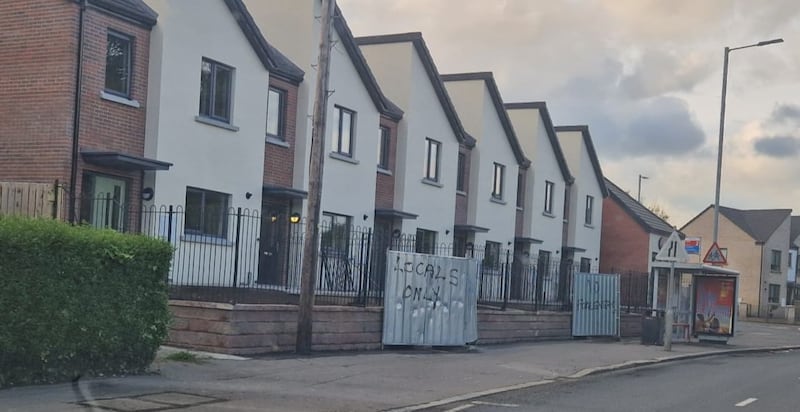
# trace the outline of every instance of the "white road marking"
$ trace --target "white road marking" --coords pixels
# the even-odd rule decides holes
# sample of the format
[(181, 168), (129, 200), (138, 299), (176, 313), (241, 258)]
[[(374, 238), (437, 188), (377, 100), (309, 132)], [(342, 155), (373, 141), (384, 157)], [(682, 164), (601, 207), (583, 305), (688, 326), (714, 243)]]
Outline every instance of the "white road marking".
[(471, 403), (470, 404), (466, 404), (450, 409), (449, 409), (444, 412), (455, 412), (460, 411), (477, 406)]
[(758, 398), (749, 398), (736, 404), (734, 405), (737, 407), (744, 407), (758, 400), (756, 399)]
[(511, 408), (516, 408), (520, 406), (517, 404), (503, 403), (499, 403), (480, 401), (472, 401), (473, 404), (478, 405), (493, 406)]
[(422, 404), (393, 409), (386, 412), (411, 412), (433, 408), (439, 406), (448, 405), (455, 402), (468, 401), (468, 400), (495, 394), (499, 393), (545, 385), (546, 385), (556, 382), (553, 380), (543, 380), (539, 381), (535, 381), (498, 388), (475, 392), (456, 396)]

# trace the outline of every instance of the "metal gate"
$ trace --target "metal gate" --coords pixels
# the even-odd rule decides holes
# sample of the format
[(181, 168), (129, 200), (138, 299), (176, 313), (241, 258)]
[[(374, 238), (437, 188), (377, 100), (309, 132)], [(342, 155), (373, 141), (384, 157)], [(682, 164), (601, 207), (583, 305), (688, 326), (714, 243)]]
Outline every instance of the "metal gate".
[(454, 346), (477, 341), (477, 260), (392, 251), (388, 251), (386, 285), (384, 300), (384, 313), (383, 344), (390, 345)]
[(573, 336), (620, 336), (620, 276), (616, 274), (600, 274), (576, 273), (573, 284), (573, 307), (572, 332)]

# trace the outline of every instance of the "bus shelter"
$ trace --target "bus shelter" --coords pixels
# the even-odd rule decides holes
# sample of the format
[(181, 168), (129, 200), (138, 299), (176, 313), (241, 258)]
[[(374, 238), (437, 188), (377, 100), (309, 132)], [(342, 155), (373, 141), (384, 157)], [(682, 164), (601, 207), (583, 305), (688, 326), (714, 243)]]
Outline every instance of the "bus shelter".
[[(673, 331), (673, 342), (688, 342), (693, 338), (703, 341), (725, 342), (734, 335), (739, 272), (721, 267), (694, 263), (674, 263), (673, 294), (669, 303), (674, 312)], [(672, 263), (655, 261), (652, 266), (651, 281), (653, 309), (663, 311), (667, 309), (667, 284)]]

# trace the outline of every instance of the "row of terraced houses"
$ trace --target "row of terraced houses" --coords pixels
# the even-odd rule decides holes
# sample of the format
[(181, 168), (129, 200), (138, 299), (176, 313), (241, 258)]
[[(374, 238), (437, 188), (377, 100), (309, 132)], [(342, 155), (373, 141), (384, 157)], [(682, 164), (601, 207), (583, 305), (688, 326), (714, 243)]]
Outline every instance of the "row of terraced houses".
[[(299, 286), (299, 265), (307, 192), (313, 104), (319, 48), (321, 1), (315, 0), (32, 0), (7, 3), (0, 10), (0, 107), (0, 179), (8, 197), (15, 184), (54, 186), (48, 194), (54, 216), (95, 226), (157, 235), (174, 244), (175, 254), (170, 281), (183, 286), (253, 288), (293, 294)], [(546, 104), (540, 101), (504, 102), (491, 72), (441, 74), (421, 33), (355, 37), (338, 7), (333, 22), (322, 200), (322, 236), (319, 293), (358, 291), (367, 300), (380, 286), (381, 249), (387, 248), (479, 258), (489, 279), (481, 282), (483, 293), (507, 301), (517, 299), (566, 305), (570, 272), (601, 269), (601, 231), (607, 187), (587, 125), (554, 125)], [(657, 236), (666, 236), (669, 226), (661, 220)]]

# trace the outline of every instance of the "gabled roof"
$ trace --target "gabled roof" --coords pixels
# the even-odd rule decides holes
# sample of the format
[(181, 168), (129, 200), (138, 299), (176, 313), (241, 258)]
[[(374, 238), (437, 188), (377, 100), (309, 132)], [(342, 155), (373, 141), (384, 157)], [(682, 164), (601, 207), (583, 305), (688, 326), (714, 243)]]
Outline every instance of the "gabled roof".
[(266, 69), (270, 72), (270, 75), (276, 75), (283, 78), (291, 83), (298, 84), (303, 81), (304, 72), (287, 57), (275, 48), (269, 44), (258, 27), (242, 0), (224, 0), (227, 6), (253, 49)]
[(456, 81), (471, 81), (478, 80), (484, 82), (488, 90), (497, 114), (513, 152), (520, 167), (526, 168), (530, 166), (530, 160), (526, 158), (520, 144), (507, 113), (504, 108), (504, 104), (493, 76), (492, 72), (475, 72), (471, 73), (445, 74), (440, 76), (443, 82)]
[(593, 167), (594, 172), (603, 197), (608, 197), (608, 190), (605, 185), (604, 177), (600, 165), (599, 160), (592, 142), (591, 135), (590, 137), (588, 126), (584, 125), (574, 125), (572, 126), (557, 126), (553, 129), (557, 132), (580, 132), (582, 136)]
[(403, 111), (386, 97), (381, 90), (374, 76), (358, 46), (354, 37), (340, 9), (337, 4), (333, 21), (333, 26), (340, 38), (343, 45), (355, 67), (376, 107), (380, 113), (394, 120), (399, 121), (403, 116)]
[[(791, 209), (765, 209), (743, 210), (728, 207), (720, 206), (719, 213), (724, 216), (749, 235), (757, 242), (766, 242), (783, 222), (791, 215)], [(684, 229), (700, 216), (710, 210), (713, 212), (713, 205), (710, 205), (699, 214), (684, 225)]]
[(658, 216), (611, 181), (606, 178), (605, 182), (609, 192), (609, 197), (614, 200), (635, 220), (649, 233), (655, 233), (666, 236), (670, 235), (674, 229), (673, 226)]
[(790, 230), (790, 247), (793, 246), (793, 242), (797, 242), (797, 246), (800, 247), (800, 239), (798, 239), (800, 236), (800, 216), (792, 216), (790, 222), (791, 229)]
[(360, 37), (355, 40), (357, 44), (362, 46), (367, 45), (402, 43), (408, 42), (412, 43), (420, 58), (425, 69), (431, 84), (454, 132), (458, 141), (463, 144), (469, 147), (473, 147), (476, 140), (465, 131), (452, 102), (447, 92), (431, 55), (425, 43), (421, 33), (417, 32)]
[[(88, 0), (88, 5), (97, 7), (111, 13), (130, 20), (150, 28), (156, 24), (158, 15), (155, 11), (145, 4), (143, 0)], [(80, 3), (80, 0), (75, 0), (75, 2)]]
[(570, 172), (564, 155), (556, 135), (550, 115), (545, 102), (541, 101), (533, 102), (508, 103), (504, 105), (506, 110), (529, 109), (537, 109), (543, 121), (546, 132), (563, 177), (568, 184), (574, 183), (574, 179)]

